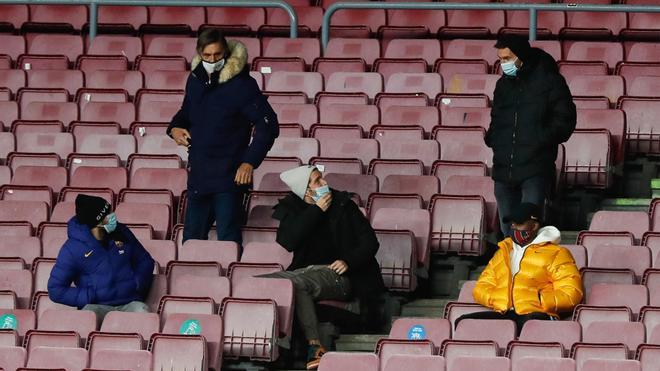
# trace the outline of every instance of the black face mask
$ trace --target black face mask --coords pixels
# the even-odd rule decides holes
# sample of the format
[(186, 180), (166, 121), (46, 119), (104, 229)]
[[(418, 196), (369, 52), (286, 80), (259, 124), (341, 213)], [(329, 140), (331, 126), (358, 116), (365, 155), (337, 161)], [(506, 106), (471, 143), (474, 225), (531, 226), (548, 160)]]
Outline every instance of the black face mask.
[(511, 237), (514, 242), (520, 246), (525, 246), (531, 242), (533, 241), (536, 236), (536, 233), (531, 231), (523, 230), (512, 230), (511, 233)]

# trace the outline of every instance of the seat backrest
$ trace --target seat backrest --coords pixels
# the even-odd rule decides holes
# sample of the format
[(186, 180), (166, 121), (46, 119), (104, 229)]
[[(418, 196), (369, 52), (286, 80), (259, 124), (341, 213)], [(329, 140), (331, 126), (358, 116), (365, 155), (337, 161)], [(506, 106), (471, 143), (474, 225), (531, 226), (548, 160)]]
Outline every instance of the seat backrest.
[(208, 362), (210, 367), (219, 370), (222, 357), (222, 348), (223, 326), (222, 319), (218, 314), (209, 315), (178, 313), (169, 315), (165, 320), (162, 333), (167, 334), (187, 334), (188, 331), (192, 331), (193, 334), (197, 332), (206, 339), (207, 348)]
[(481, 255), (483, 246), (480, 239), (485, 227), (485, 204), (482, 196), (434, 196), (430, 206), (432, 223), (431, 240), (431, 250), (444, 252), (455, 251), (460, 254)]
[(379, 359), (375, 354), (369, 353), (347, 352), (327, 352), (321, 359), (318, 370), (321, 371), (332, 371), (348, 369), (359, 371), (379, 371)]
[(113, 311), (108, 313), (104, 319), (100, 329), (102, 332), (123, 333), (138, 333), (145, 339), (149, 339), (153, 334), (159, 332), (160, 326), (160, 320), (158, 314), (154, 313), (138, 313), (115, 311)]
[(614, 232), (619, 231), (627, 231), (632, 232), (636, 240), (640, 242), (644, 232), (650, 230), (649, 221), (649, 217), (646, 212), (624, 211), (615, 211), (599, 210), (594, 215), (589, 226), (589, 230), (594, 231), (610, 231)]
[(561, 358), (541, 357), (528, 356), (515, 360), (517, 361), (512, 362), (512, 371), (538, 370), (551, 371), (574, 371), (576, 368), (575, 360), (568, 358)]
[(645, 270), (651, 267), (652, 263), (650, 250), (645, 246), (615, 246), (591, 246), (587, 248), (588, 259), (589, 261), (588, 266), (598, 268), (629, 269), (633, 270), (639, 282)]
[(129, 369), (135, 371), (151, 371), (152, 363), (152, 355), (149, 351), (143, 350), (105, 349), (107, 350), (100, 350), (90, 357), (90, 367), (98, 369), (108, 369), (118, 367), (116, 368)]
[(208, 365), (207, 346), (204, 337), (197, 335), (182, 335), (156, 334), (152, 337), (150, 349), (153, 359), (153, 370), (162, 370), (198, 370), (207, 369)]
[(286, 268), (290, 265), (293, 257), (292, 253), (284, 249), (283, 247), (276, 243), (251, 242), (243, 246), (244, 248), (241, 258), (241, 262), (254, 263), (277, 263)]
[(434, 347), (432, 342), (428, 340), (418, 340), (412, 341), (406, 340), (384, 339), (380, 339), (376, 346), (376, 353), (380, 360), (380, 370), (384, 371), (387, 367), (389, 359), (394, 355), (401, 354), (424, 355), (432, 356), (434, 352)]
[(450, 338), (451, 326), (447, 319), (415, 318), (404, 318), (397, 318), (392, 324), (388, 338), (393, 339), (423, 340), (427, 339), (432, 341), (434, 345), (439, 346), (445, 340)]
[(641, 285), (607, 284), (596, 284), (591, 287), (591, 291), (586, 298), (586, 303), (590, 305), (611, 306), (627, 306), (635, 313), (639, 313), (640, 309), (644, 306), (648, 304), (648, 290), (645, 286)]
[(278, 352), (277, 347), (274, 343), (274, 338), (277, 325), (277, 309), (276, 304), (273, 300), (241, 299), (228, 298), (223, 301), (221, 313), (224, 321), (224, 340), (223, 358), (249, 357), (253, 359), (273, 360), (277, 358)]
[(38, 330), (55, 331), (75, 331), (80, 335), (82, 339), (86, 339), (89, 333), (97, 329), (97, 320), (96, 315), (93, 311), (85, 310), (75, 312), (70, 310), (47, 309), (38, 317)]
[(507, 320), (486, 320), (464, 319), (457, 326), (452, 338), (459, 340), (492, 340), (496, 342), (500, 348), (505, 348), (508, 342), (515, 339), (516, 330), (516, 326), (514, 322)]
[(88, 363), (88, 354), (87, 350), (80, 348), (70, 348), (50, 346), (40, 346), (30, 350), (27, 365), (27, 367), (36, 368), (62, 368), (68, 370), (81, 370), (87, 367)]
[(635, 360), (619, 360), (597, 359), (586, 359), (582, 365), (581, 370), (584, 371), (640, 371), (642, 370), (640, 362)]
[(487, 369), (492, 370), (505, 371), (510, 370), (510, 360), (505, 357), (491, 357), (469, 356), (461, 356), (455, 358), (449, 365), (448, 369), (458, 371), (463, 371)]
[(570, 349), (574, 343), (581, 341), (582, 335), (582, 329), (579, 323), (571, 321), (553, 321), (531, 320), (525, 323), (520, 333), (519, 340), (535, 342), (560, 342), (565, 349)]
[(394, 371), (407, 369), (409, 367), (414, 367), (415, 369), (426, 370), (443, 370), (445, 366), (445, 360), (442, 356), (428, 355), (396, 354), (395, 354), (389, 358), (386, 366), (383, 371)]
[(590, 343), (623, 343), (631, 350), (637, 349), (639, 345), (645, 342), (645, 328), (643, 323), (637, 322), (622, 322), (600, 321), (594, 321), (584, 328), (583, 337), (582, 341)]

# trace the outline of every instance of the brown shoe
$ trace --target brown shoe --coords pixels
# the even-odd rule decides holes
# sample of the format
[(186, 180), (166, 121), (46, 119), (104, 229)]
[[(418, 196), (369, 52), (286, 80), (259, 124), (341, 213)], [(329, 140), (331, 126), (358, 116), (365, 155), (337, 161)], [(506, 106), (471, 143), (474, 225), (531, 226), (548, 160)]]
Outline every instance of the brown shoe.
[(320, 361), (322, 357), (326, 352), (323, 346), (319, 345), (310, 345), (308, 349), (307, 365), (306, 370), (315, 370), (319, 367)]

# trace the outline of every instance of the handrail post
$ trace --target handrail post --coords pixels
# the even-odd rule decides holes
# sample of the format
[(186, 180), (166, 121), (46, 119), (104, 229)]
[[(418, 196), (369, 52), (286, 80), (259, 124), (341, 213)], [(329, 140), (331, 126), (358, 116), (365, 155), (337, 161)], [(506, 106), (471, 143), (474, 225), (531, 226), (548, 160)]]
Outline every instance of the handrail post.
[(89, 4), (90, 5), (89, 12), (89, 37), (90, 43), (96, 37), (98, 29), (98, 5), (95, 0), (91, 0)]
[(533, 7), (532, 6), (529, 10), (529, 41), (535, 41), (537, 38), (537, 9)]

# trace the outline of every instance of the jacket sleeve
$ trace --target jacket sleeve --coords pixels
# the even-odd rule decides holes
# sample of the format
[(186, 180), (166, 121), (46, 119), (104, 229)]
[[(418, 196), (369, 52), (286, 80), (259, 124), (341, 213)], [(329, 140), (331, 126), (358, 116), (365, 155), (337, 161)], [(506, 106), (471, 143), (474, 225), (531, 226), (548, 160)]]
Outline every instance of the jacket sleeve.
[(576, 125), (576, 107), (573, 101), (571, 92), (563, 76), (555, 74), (553, 80), (552, 87), (549, 98), (550, 110), (551, 117), (544, 127), (544, 132), (539, 137), (545, 144), (554, 146), (567, 141), (570, 137), (575, 129)]
[(79, 269), (74, 262), (74, 259), (66, 245), (60, 250), (55, 264), (52, 270), (47, 284), (49, 297), (53, 302), (76, 307), (81, 308), (88, 304), (93, 304), (95, 299), (94, 287), (71, 287), (72, 283), (79, 273)]
[(347, 209), (350, 214), (350, 219), (356, 235), (355, 246), (344, 253), (343, 259), (348, 266), (349, 272), (360, 270), (365, 264), (374, 258), (379, 248), (379, 244), (375, 232), (368, 221), (353, 201), (348, 201)]
[(260, 91), (254, 80), (250, 79), (249, 87), (245, 101), (241, 108), (241, 113), (253, 123), (255, 129), (251, 144), (249, 146), (243, 158), (243, 162), (251, 164), (254, 168), (258, 167), (266, 156), (279, 134), (279, 125), (277, 116), (265, 97)]
[(136, 286), (136, 291), (141, 295), (146, 296), (151, 286), (153, 275), (155, 261), (139, 241), (127, 227), (125, 233), (133, 246), (131, 260), (135, 276)]
[(277, 230), (276, 241), (288, 251), (293, 252), (301, 248), (304, 241), (311, 235), (315, 233), (314, 227), (318, 222), (323, 212), (318, 206), (314, 205), (306, 208), (301, 212), (297, 214), (289, 210), (281, 203), (276, 206), (273, 217), (281, 221)]
[(568, 250), (561, 247), (549, 268), (549, 273), (553, 282), (551, 286), (540, 291), (542, 308), (554, 313), (558, 313), (572, 311), (575, 306), (581, 302), (583, 295), (583, 289), (580, 274), (576, 266), (572, 256)]
[[(166, 131), (166, 134), (171, 137), (171, 130), (174, 128), (179, 128), (190, 129), (190, 123), (188, 119), (189, 115), (188, 115), (190, 103), (190, 100), (188, 92), (188, 85), (186, 88), (186, 93), (181, 107), (177, 113), (173, 117)], [(189, 77), (187, 85), (190, 83), (190, 77)]]
[(486, 267), (482, 272), (473, 290), (473, 297), (476, 303), (480, 304), (485, 307), (493, 308), (492, 297), (493, 291), (496, 287), (495, 268), (496, 262), (502, 259), (502, 254), (501, 250), (498, 250), (491, 259)]

